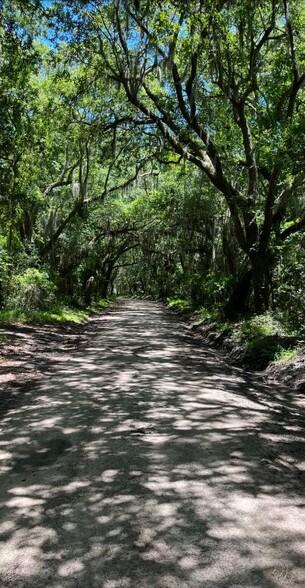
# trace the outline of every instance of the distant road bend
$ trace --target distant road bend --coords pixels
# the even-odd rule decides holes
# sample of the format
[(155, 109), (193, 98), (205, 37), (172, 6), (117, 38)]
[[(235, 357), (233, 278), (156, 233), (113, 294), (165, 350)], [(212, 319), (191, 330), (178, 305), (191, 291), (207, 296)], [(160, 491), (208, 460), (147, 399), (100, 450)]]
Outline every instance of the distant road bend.
[(206, 348), (161, 304), (143, 301), (123, 301), (100, 318), (100, 331), (86, 347), (65, 354), (53, 370), (34, 390), (24, 393), (23, 404), (7, 410), (0, 423), (0, 587), (16, 588), (305, 588), (305, 456), (304, 417), (278, 390), (266, 387), (258, 378), (229, 367), (215, 351)]

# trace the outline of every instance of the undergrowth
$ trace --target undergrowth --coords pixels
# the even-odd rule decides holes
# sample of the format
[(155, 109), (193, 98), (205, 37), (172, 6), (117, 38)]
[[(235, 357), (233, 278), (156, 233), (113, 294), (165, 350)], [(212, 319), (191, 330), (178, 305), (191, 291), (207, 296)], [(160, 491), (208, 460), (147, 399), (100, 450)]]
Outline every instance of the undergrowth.
[(223, 315), (220, 309), (212, 310), (201, 307), (195, 307), (191, 301), (180, 299), (171, 299), (167, 301), (169, 307), (191, 317), (195, 324), (199, 326), (204, 325), (230, 338), (234, 344), (243, 348), (245, 352), (260, 358), (263, 364), (267, 364), (275, 361), (290, 361), (296, 358), (300, 351), (299, 340), (301, 333), (291, 333), (291, 330), (282, 319), (269, 312), (259, 315), (250, 315), (237, 321), (228, 321)]
[(94, 313), (109, 306), (113, 301), (102, 299), (87, 308), (81, 309), (63, 306), (56, 306), (47, 310), (13, 309), (0, 310), (0, 323), (63, 323), (72, 323), (79, 324), (87, 320)]
[(232, 340), (243, 346), (246, 351), (257, 353), (267, 363), (274, 361), (288, 361), (296, 357), (298, 344), (296, 335), (290, 333), (286, 325), (281, 322), (278, 318), (271, 313), (263, 313), (265, 314), (251, 316), (240, 321), (232, 326)]
[(180, 313), (181, 314), (190, 314), (195, 311), (198, 306), (199, 305), (196, 306), (193, 302), (189, 300), (179, 299), (167, 299), (167, 303), (168, 307)]
[(298, 346), (294, 348), (284, 349), (283, 348), (278, 351), (275, 356), (274, 361), (277, 362), (282, 362), (293, 361), (297, 357), (300, 350)]

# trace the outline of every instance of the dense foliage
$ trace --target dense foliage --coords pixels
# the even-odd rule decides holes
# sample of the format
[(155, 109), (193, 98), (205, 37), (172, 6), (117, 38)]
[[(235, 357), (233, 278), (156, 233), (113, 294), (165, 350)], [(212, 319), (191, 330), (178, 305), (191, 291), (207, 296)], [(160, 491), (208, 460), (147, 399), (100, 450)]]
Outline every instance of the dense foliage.
[(84, 306), (109, 294), (147, 295), (159, 298), (178, 297), (209, 308), (221, 308), (230, 316), (250, 310), (260, 313), (272, 308), (295, 327), (304, 319), (305, 235), (305, 204), (303, 193), (305, 178), (305, 7), (296, 0), (189, 0), (185, 2), (151, 0), (33, 1), (4, 1), (0, 19), (0, 222), (0, 300), (2, 307), (32, 307), (44, 309), (57, 300)]

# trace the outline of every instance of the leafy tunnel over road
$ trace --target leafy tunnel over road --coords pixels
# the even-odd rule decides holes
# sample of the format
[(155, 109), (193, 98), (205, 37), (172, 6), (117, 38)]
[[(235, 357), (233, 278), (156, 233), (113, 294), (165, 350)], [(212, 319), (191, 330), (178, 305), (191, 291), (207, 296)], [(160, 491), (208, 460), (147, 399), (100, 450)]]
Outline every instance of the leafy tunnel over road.
[(125, 300), (100, 318), (100, 330), (84, 348), (63, 354), (52, 374), (24, 396), (23, 405), (8, 409), (0, 423), (0, 587), (31, 588), (46, 586), (53, 588), (255, 588), (305, 588), (305, 501), (304, 496), (305, 466), (305, 415), (279, 390), (265, 386), (258, 378), (228, 366), (216, 352), (203, 347), (160, 303)]

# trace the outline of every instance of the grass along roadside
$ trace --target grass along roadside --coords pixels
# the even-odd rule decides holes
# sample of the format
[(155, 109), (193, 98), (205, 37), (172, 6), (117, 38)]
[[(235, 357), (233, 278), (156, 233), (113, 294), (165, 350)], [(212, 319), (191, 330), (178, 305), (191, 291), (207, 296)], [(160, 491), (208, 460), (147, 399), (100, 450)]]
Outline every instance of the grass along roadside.
[(217, 345), (223, 344), (230, 352), (231, 357), (236, 360), (256, 369), (264, 369), (273, 362), (290, 362), (296, 359), (304, 347), (303, 334), (291, 331), (280, 319), (270, 312), (260, 315), (249, 315), (237, 321), (229, 321), (217, 310), (210, 310), (197, 306), (189, 300), (177, 299), (168, 299), (167, 303), (168, 307), (177, 312), (191, 322), (195, 329), (199, 329), (207, 337), (209, 344), (217, 343)]
[[(79, 324), (87, 320), (91, 315), (104, 309), (110, 306), (115, 301), (106, 299), (101, 299), (90, 307), (82, 309), (58, 305), (47, 310), (15, 309), (8, 309), (0, 310), (0, 326), (4, 323), (20, 323), (24, 324), (35, 323), (41, 324), (44, 323), (48, 324), (57, 323), (72, 323)], [(0, 339), (0, 345), (3, 343)]]
[(85, 347), (90, 340), (99, 330), (103, 319), (103, 310), (112, 305), (114, 300), (102, 300), (88, 309), (81, 309), (59, 306), (53, 307), (46, 311), (30, 310), (24, 311), (8, 310), (0, 312), (0, 418), (9, 408), (22, 400), (24, 394), (27, 390), (31, 390), (35, 383), (49, 374), (58, 360), (65, 354)]

